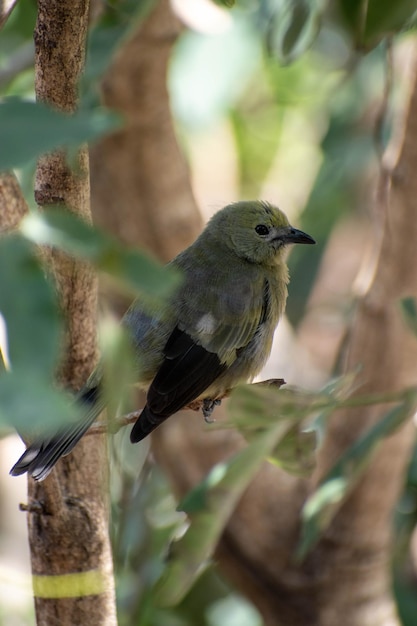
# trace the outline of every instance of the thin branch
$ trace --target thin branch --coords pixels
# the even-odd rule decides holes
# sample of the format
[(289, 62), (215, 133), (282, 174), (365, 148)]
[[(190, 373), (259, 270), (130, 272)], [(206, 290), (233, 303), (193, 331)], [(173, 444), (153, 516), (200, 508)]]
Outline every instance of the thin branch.
[[(136, 422), (136, 421), (140, 416), (143, 409), (139, 409), (106, 422), (95, 422), (87, 432), (85, 436), (89, 435), (108, 434), (115, 434), (123, 427)], [(273, 386), (279, 388), (285, 384), (284, 379), (266, 379), (268, 380), (253, 383), (253, 386)], [(187, 410), (198, 411), (203, 408), (203, 400), (197, 400), (184, 407), (182, 410)], [(232, 390), (228, 390), (219, 400), (222, 400), (229, 396)]]
[[(313, 403), (306, 409), (311, 413), (320, 411), (331, 408), (337, 409), (344, 408), (363, 407), (384, 404), (397, 403), (407, 401), (411, 395), (417, 396), (417, 388), (412, 387), (403, 391), (395, 392), (367, 394), (363, 396), (352, 397), (338, 400), (330, 397), (326, 400)], [(107, 422), (98, 421), (93, 424), (84, 436), (105, 434), (114, 435), (122, 428), (134, 423), (141, 416), (142, 408), (111, 420)], [(282, 379), (270, 379), (250, 385), (253, 386), (272, 386), (280, 388), (286, 382)], [(203, 401), (196, 401), (186, 406), (181, 410), (188, 410), (197, 411), (201, 409), (203, 405)], [(226, 429), (234, 426), (234, 424), (226, 423), (221, 426)], [(222, 400), (230, 395), (231, 390), (222, 396)]]

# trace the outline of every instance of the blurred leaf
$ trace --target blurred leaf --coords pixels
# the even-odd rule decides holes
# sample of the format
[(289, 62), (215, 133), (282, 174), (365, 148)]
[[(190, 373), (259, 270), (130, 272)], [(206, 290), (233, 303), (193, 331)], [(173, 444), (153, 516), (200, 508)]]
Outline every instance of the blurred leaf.
[(8, 372), (0, 375), (0, 424), (7, 424), (16, 429), (21, 433), (32, 437), (39, 432), (46, 433), (50, 430), (55, 431), (58, 425), (77, 420), (80, 416), (79, 409), (70, 395), (54, 389), (50, 381), (41, 376), (37, 375), (34, 369), (20, 369), (15, 372)]
[(102, 109), (80, 110), (71, 115), (64, 114), (54, 110), (41, 103), (26, 101), (16, 98), (9, 98), (0, 103), (0, 144), (2, 148), (0, 155), (0, 171), (21, 166), (34, 159), (41, 154), (57, 148), (75, 146), (87, 141), (92, 140), (114, 129), (120, 125), (120, 118), (115, 114)]
[(5, 24), (2, 25), (0, 43), (0, 59), (9, 55), (17, 48), (25, 42), (33, 40), (33, 31), (35, 26), (37, 10), (36, 5), (32, 0), (19, 0), (15, 5)]
[(129, 288), (151, 296), (163, 297), (171, 293), (179, 283), (179, 276), (172, 269), (161, 266), (139, 250), (130, 249), (110, 236), (94, 228), (71, 213), (60, 209), (52, 209), (39, 213), (33, 213), (27, 216), (21, 223), (21, 230), (28, 239), (40, 245), (47, 245), (59, 248), (71, 255), (91, 262), (99, 269), (116, 278)]
[(399, 32), (412, 20), (416, 12), (416, 5), (415, 0), (397, 0), (395, 3), (390, 0), (339, 0), (339, 5), (346, 24), (350, 31), (352, 38), (359, 47), (366, 46), (375, 46), (385, 37)]
[(233, 7), (236, 3), (235, 4), (235, 0), (213, 0), (215, 4), (219, 4), (221, 6), (226, 7), (229, 9)]
[(138, 29), (139, 21), (145, 18), (157, 0), (119, 0), (116, 2), (103, 4), (99, 19), (89, 31), (88, 38), (88, 45), (85, 69), (81, 78), (81, 103), (94, 102), (99, 103), (101, 99), (101, 89), (100, 80), (111, 64), (119, 47), (123, 45), (132, 33)]
[[(306, 251), (307, 246), (295, 246), (289, 258), (289, 266), (291, 278), (291, 295), (287, 303), (286, 312), (292, 324), (296, 326), (303, 316), (311, 288), (314, 283), (328, 242), (337, 223), (346, 216), (353, 216), (359, 220), (362, 218), (359, 210), (356, 214), (351, 209), (360, 205), (363, 195), (363, 175), (375, 162), (375, 143), (371, 126), (363, 124), (366, 113), (372, 105), (370, 97), (377, 98), (381, 88), (380, 78), (382, 73), (383, 55), (379, 49), (365, 57), (355, 66), (354, 70), (332, 95), (329, 99), (327, 122), (329, 125), (321, 143), (323, 161), (300, 221), (300, 227), (311, 234), (319, 244)], [(350, 298), (346, 297), (346, 301), (340, 303), (340, 315), (349, 313)]]
[(252, 432), (256, 434), (275, 424), (279, 421), (289, 418), (298, 422), (322, 407), (330, 401), (334, 404), (334, 400), (319, 393), (310, 392), (295, 388), (287, 387), (279, 389), (261, 383), (252, 385), (238, 385), (231, 394), (229, 405), (229, 418), (225, 425), (237, 427), (245, 436)]
[(292, 62), (304, 53), (311, 45), (316, 38), (319, 31), (324, 2), (321, 0), (282, 0), (276, 2), (272, 12), (269, 24), (267, 36), (269, 49), (272, 54), (276, 54), (282, 63), (286, 64)]
[(300, 477), (309, 477), (315, 466), (315, 455), (317, 447), (317, 434), (314, 429), (306, 430), (300, 425), (295, 424), (269, 455), (268, 460), (290, 474)]
[(416, 408), (417, 394), (415, 390), (404, 391), (404, 402), (390, 411), (377, 423), (372, 427), (349, 448), (344, 453), (325, 477), (314, 493), (309, 497), (303, 508), (302, 515), (302, 531), (301, 540), (297, 552), (298, 558), (303, 559), (317, 542), (323, 532), (327, 527), (372, 460), (374, 452), (382, 439), (390, 435), (409, 418)]
[(321, 393), (329, 395), (341, 400), (347, 398), (356, 389), (360, 386), (360, 382), (358, 382), (359, 374), (362, 368), (358, 367), (352, 371), (337, 377), (331, 379), (321, 388)]
[(404, 572), (394, 571), (393, 584), (393, 589), (397, 605), (401, 626), (415, 626), (415, 620), (417, 613), (417, 601), (413, 577), (408, 571), (409, 555), (407, 559), (407, 564)]
[(7, 361), (4, 354), (2, 349), (0, 345), (0, 375), (8, 371), (9, 367), (8, 369)]
[(214, 123), (232, 107), (245, 91), (252, 73), (258, 69), (261, 59), (261, 49), (259, 40), (255, 35), (252, 25), (242, 19), (234, 19), (227, 31), (214, 35), (202, 35), (192, 32), (185, 33), (178, 42), (170, 65), (169, 83), (172, 105), (175, 115), (187, 129), (196, 130)]
[(14, 234), (0, 238), (0, 310), (5, 320), (7, 331), (8, 352), (12, 369), (40, 372), (51, 379), (58, 360), (62, 329), (62, 323), (52, 285), (46, 280), (43, 269), (35, 255), (34, 247), (19, 235)]
[(289, 420), (280, 422), (260, 435), (247, 447), (235, 455), (228, 461), (215, 465), (204, 481), (189, 493), (180, 505), (180, 509), (188, 513), (190, 520), (190, 525), (183, 536), (172, 544), (165, 569), (155, 588), (155, 601), (162, 606), (170, 606), (179, 602), (188, 591), (210, 558), (227, 522), (243, 492), (259, 468), (264, 459), (292, 426)]
[[(236, 145), (239, 169), (239, 184), (241, 197), (257, 197), (261, 194), (262, 185), (276, 155), (280, 140), (283, 118), (283, 109), (272, 102), (270, 97), (265, 98), (259, 91), (258, 84), (255, 90), (248, 88), (248, 92), (241, 100), (238, 107), (230, 112), (230, 120)], [(261, 101), (250, 101), (249, 92), (258, 94)]]
[(124, 415), (133, 410), (134, 402), (133, 396), (135, 392), (133, 385), (137, 382), (137, 367), (131, 339), (126, 330), (117, 320), (108, 317), (100, 324), (100, 332), (101, 364), (99, 376), (103, 376), (104, 382), (103, 387), (108, 419), (112, 419), (119, 415)]
[(113, 482), (119, 481), (123, 482), (128, 478), (136, 483), (146, 462), (149, 457), (150, 445), (150, 438), (146, 439), (137, 446), (133, 446), (130, 440), (130, 433), (131, 427), (121, 428), (121, 429), (110, 438), (110, 443), (112, 451), (110, 474), (111, 473)]
[(417, 305), (415, 297), (408, 297), (401, 299), (400, 303), (401, 311), (409, 329), (417, 336)]
[(218, 626), (222, 624), (227, 624), (227, 626), (262, 626), (263, 622), (261, 616), (252, 604), (247, 600), (235, 594), (231, 594), (227, 597), (221, 599), (211, 605), (207, 612), (208, 622), (208, 626)]
[(107, 26), (103, 28), (99, 23), (91, 31), (88, 38), (88, 46), (85, 69), (81, 78), (82, 94), (83, 102), (89, 102), (93, 85), (98, 85), (95, 94), (95, 98), (99, 99), (99, 89), (98, 82), (108, 68), (116, 50), (122, 41), (127, 29), (127, 24), (118, 24), (111, 27)]
[(0, 423), (16, 427), (20, 432), (28, 434), (51, 428), (58, 423), (73, 419), (78, 416), (78, 409), (70, 396), (54, 388), (52, 382), (59, 355), (61, 345), (63, 326), (53, 287), (46, 278), (33, 245), (16, 233), (0, 237), (0, 312), (5, 323), (10, 370), (1, 369), (0, 374)]
[(229, 8), (233, 7), (235, 4), (235, 0), (214, 0), (215, 3), (222, 6)]

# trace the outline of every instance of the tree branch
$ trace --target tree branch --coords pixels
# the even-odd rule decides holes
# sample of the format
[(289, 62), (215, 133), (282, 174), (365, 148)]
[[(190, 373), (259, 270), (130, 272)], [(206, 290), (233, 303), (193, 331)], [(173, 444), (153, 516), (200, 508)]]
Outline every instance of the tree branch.
[[(86, 435), (109, 434), (115, 434), (122, 428), (137, 421), (141, 414), (142, 409), (140, 409), (116, 418), (110, 422), (101, 423), (99, 422), (94, 423), (87, 432)], [(286, 383), (283, 379), (269, 379), (267, 380), (254, 383), (255, 386), (259, 385), (266, 386), (273, 386), (279, 388)], [(195, 401), (183, 408), (183, 410), (187, 410), (198, 411), (203, 408), (204, 402), (202, 401)], [(222, 400), (226, 398), (230, 395), (231, 389), (218, 399)], [(211, 422), (207, 418), (205, 422)]]

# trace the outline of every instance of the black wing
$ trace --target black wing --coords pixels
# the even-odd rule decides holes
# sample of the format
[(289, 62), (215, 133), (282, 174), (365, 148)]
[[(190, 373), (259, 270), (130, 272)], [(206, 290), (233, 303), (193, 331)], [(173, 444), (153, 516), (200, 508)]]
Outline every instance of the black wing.
[(198, 344), (185, 332), (176, 327), (169, 338), (164, 351), (165, 358), (154, 379), (148, 391), (147, 398), (147, 403), (131, 432), (130, 438), (133, 443), (139, 442), (167, 418), (193, 401), (219, 377), (222, 372), (226, 369), (226, 365), (221, 363), (217, 355)]

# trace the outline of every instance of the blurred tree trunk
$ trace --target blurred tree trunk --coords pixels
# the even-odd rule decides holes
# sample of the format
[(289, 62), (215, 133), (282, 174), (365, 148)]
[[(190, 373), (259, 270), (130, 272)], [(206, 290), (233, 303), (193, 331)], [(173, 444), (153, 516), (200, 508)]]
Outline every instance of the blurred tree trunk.
[[(417, 166), (417, 56), (414, 55), (411, 82), (411, 96), (406, 110), (398, 123), (387, 154), (390, 161), (381, 173), (377, 198), (377, 217), (383, 223), (375, 224), (375, 244), (378, 248), (370, 286), (360, 302), (350, 335), (346, 365), (347, 372), (361, 364), (359, 393), (395, 391), (416, 385), (417, 376), (417, 342), (406, 326), (400, 310), (400, 299), (409, 296), (417, 297), (417, 267), (415, 260), (417, 233), (416, 209), (417, 181), (414, 173)], [(404, 483), (404, 477), (414, 442), (414, 427), (410, 422), (382, 445), (369, 469), (326, 533), (313, 558), (321, 566), (317, 578), (320, 601), (320, 624), (327, 626), (333, 625), (340, 615), (348, 616), (344, 622), (349, 626), (393, 625), (399, 622), (391, 594), (390, 559), (392, 514)], [(387, 411), (387, 406), (374, 406), (366, 409), (338, 411), (331, 420), (324, 444), (320, 451), (316, 479), (323, 475), (346, 448)]]
[[(339, 622), (346, 626), (395, 626), (398, 622), (391, 595), (389, 563), (392, 512), (400, 490), (412, 440), (409, 428), (405, 428), (384, 443), (366, 476), (345, 505), (318, 547), (302, 566), (295, 565), (293, 556), (299, 533), (300, 510), (313, 485), (308, 481), (292, 477), (266, 463), (241, 500), (220, 542), (216, 556), (220, 567), (260, 610), (266, 624), (272, 626), (332, 626)], [(165, 79), (168, 59), (179, 28), (166, 0), (162, 0), (118, 55), (104, 82), (104, 101), (127, 114), (128, 127), (97, 145), (92, 154), (92, 183), (94, 211), (100, 221), (126, 241), (141, 243), (165, 261), (193, 240), (201, 224), (191, 190), (185, 162), (176, 142), (171, 120)], [(351, 335), (346, 372), (359, 363), (363, 365), (361, 392), (395, 390), (416, 382), (417, 342), (407, 333), (398, 313), (398, 298), (406, 294), (417, 294), (417, 269), (414, 259), (417, 224), (415, 217), (416, 180), (413, 174), (417, 165), (417, 93), (414, 79), (411, 105), (405, 118), (406, 128), (398, 162), (392, 173), (384, 176), (378, 217), (384, 216), (383, 228), (375, 225), (375, 234), (383, 232), (378, 260), (369, 290), (361, 302)], [(153, 435), (153, 450), (178, 496), (182, 496), (203, 477), (214, 463), (231, 455), (245, 443), (237, 433), (220, 431), (207, 432), (199, 416), (186, 412), (168, 421)], [(384, 408), (376, 407), (364, 410), (339, 412), (332, 420), (326, 440), (320, 452), (314, 483), (357, 436), (381, 417)]]
[[(70, 456), (61, 460), (52, 474), (42, 484), (29, 479), (28, 525), (37, 623), (50, 626), (82, 624), (109, 626), (116, 624), (111, 552), (108, 534), (108, 506), (105, 480), (107, 463), (105, 436), (84, 439)], [(80, 74), (83, 70), (88, 19), (88, 0), (39, 0), (35, 36), (36, 95), (38, 99), (70, 114), (76, 109), (78, 98), (77, 87)], [(64, 359), (59, 374), (60, 383), (68, 388), (79, 389), (95, 366), (97, 358), (96, 331), (97, 282), (91, 268), (56, 251), (48, 250), (43, 256), (54, 275), (68, 324)], [(63, 152), (55, 152), (40, 159), (36, 173), (35, 198), (40, 206), (57, 205), (64, 206), (86, 220), (91, 220), (89, 204), (89, 160), (87, 147), (78, 150), (75, 167), (71, 169)]]
[(158, 255), (161, 260), (168, 261), (195, 238), (203, 225), (190, 187), (187, 163), (178, 146), (172, 122), (167, 89), (167, 66), (172, 48), (180, 31), (180, 24), (170, 11), (168, 0), (160, 0), (145, 22), (119, 51), (103, 82), (103, 97), (106, 105), (122, 112), (126, 120), (124, 128), (101, 141), (91, 151), (92, 212), (96, 223), (119, 235), (126, 243), (139, 244)]

